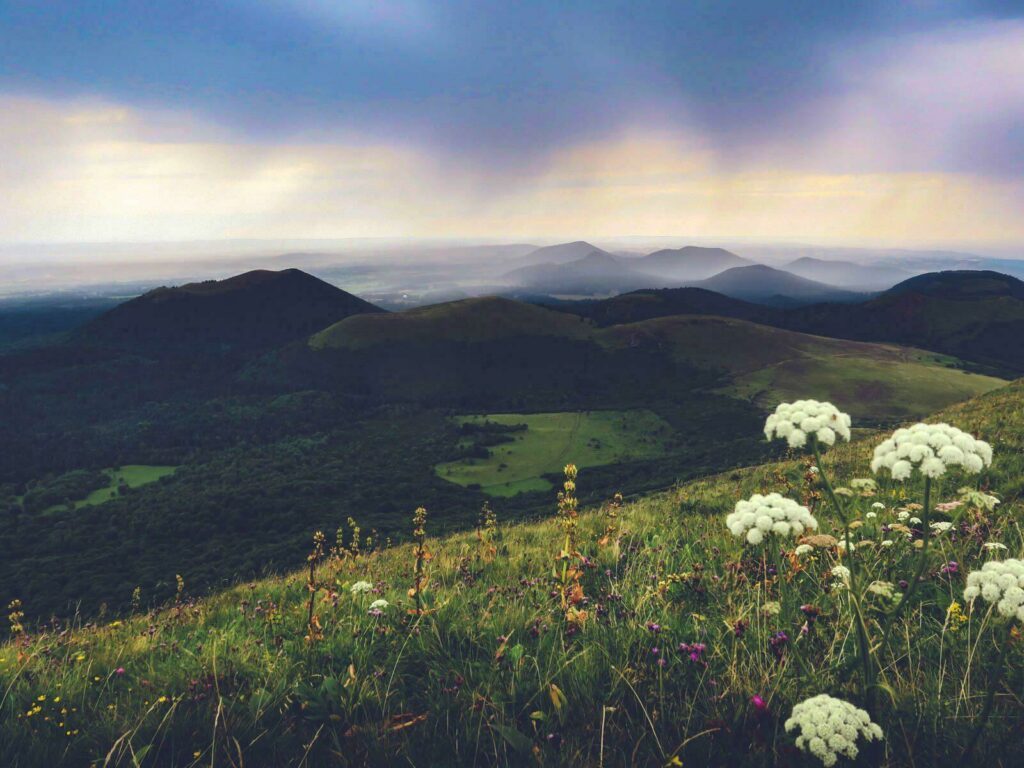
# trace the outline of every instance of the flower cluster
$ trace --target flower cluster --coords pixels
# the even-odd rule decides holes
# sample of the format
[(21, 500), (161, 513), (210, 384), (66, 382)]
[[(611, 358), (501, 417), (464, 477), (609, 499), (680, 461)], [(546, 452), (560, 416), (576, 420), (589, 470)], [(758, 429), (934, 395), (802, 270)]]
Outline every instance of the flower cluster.
[(350, 590), (353, 595), (365, 594), (371, 592), (374, 586), (368, 581), (357, 581), (351, 586)]
[(859, 751), (856, 745), (857, 737), (862, 736), (868, 741), (882, 740), (883, 736), (881, 728), (872, 722), (867, 712), (845, 701), (822, 694), (806, 700), (794, 706), (791, 717), (785, 722), (785, 730), (789, 733), (799, 728), (800, 732), (795, 741), (798, 748), (817, 757), (828, 767), (835, 765), (840, 754), (854, 760)]
[(755, 494), (748, 500), (739, 501), (735, 507), (735, 511), (727, 516), (726, 525), (735, 537), (746, 536), (747, 542), (753, 545), (760, 544), (767, 535), (774, 534), (782, 537), (799, 536), (806, 530), (817, 530), (818, 524), (807, 508), (792, 500), (784, 497), (777, 493), (772, 493), (767, 495)]
[(991, 561), (984, 564), (980, 570), (971, 572), (968, 576), (964, 596), (966, 601), (972, 601), (980, 596), (984, 601), (995, 605), (1000, 615), (1024, 622), (1024, 560), (1009, 558), (1002, 561)]
[(767, 419), (763, 430), (769, 441), (775, 437), (787, 440), (790, 447), (797, 448), (805, 445), (809, 436), (814, 436), (819, 443), (830, 446), (835, 443), (837, 436), (849, 442), (850, 438), (851, 417), (830, 403), (813, 400), (799, 400), (792, 403), (781, 403)]
[(989, 444), (947, 424), (931, 425), (920, 423), (910, 427), (896, 430), (892, 436), (876, 447), (871, 464), (872, 471), (876, 473), (883, 469), (889, 470), (894, 480), (903, 480), (909, 478), (915, 466), (928, 478), (937, 478), (943, 475), (949, 467), (961, 466), (968, 473), (978, 473), (992, 462), (992, 450)]

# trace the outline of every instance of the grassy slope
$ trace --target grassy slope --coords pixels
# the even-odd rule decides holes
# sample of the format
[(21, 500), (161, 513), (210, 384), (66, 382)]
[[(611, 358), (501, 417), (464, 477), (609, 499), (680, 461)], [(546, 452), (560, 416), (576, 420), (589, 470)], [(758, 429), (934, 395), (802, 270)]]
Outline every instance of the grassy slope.
[(442, 338), (449, 341), (472, 342), (497, 339), (509, 336), (537, 335), (582, 338), (590, 334), (587, 326), (577, 317), (516, 301), (494, 297), (483, 297), (422, 307), (403, 312), (369, 317), (352, 316), (312, 336), (309, 343), (315, 349), (359, 349), (395, 341), (424, 341)]
[(574, 316), (511, 300), (489, 297), (441, 304), (393, 314), (351, 316), (310, 338), (313, 349), (362, 350), (390, 342), (440, 340), (469, 343), (516, 337), (541, 336), (593, 340), (612, 351), (638, 347), (668, 350), (680, 363), (726, 372), (734, 379), (722, 392), (770, 406), (801, 393), (811, 392), (818, 398), (845, 402), (852, 415), (882, 421), (923, 416), (947, 405), (990, 390), (1005, 383), (1000, 379), (951, 369), (956, 359), (897, 345), (840, 340), (784, 330), (741, 320), (707, 316), (679, 315), (597, 329)]
[(523, 491), (548, 490), (554, 486), (542, 476), (558, 470), (571, 460), (581, 468), (664, 455), (664, 441), (671, 435), (671, 427), (653, 412), (641, 411), (560, 412), (532, 414), (494, 414), (460, 417), (461, 422), (488, 421), (508, 425), (527, 424), (527, 431), (513, 433), (511, 442), (493, 446), (488, 459), (466, 459), (440, 464), (436, 468), (439, 476), (462, 485), (478, 484), (491, 496), (511, 496)]
[(812, 393), (816, 398), (841, 402), (853, 416), (887, 420), (921, 417), (954, 402), (978, 395), (1003, 385), (1003, 380), (949, 368), (955, 362), (954, 358), (896, 345), (848, 341), (791, 332), (734, 319), (700, 316), (675, 316), (608, 328), (599, 337), (608, 345), (662, 344), (676, 356), (700, 366), (723, 368), (734, 376), (734, 383), (723, 391), (728, 394), (754, 398), (765, 407)]
[[(294, 765), (503, 763), (659, 765), (678, 753), (686, 765), (802, 764), (781, 726), (795, 700), (823, 691), (857, 701), (857, 687), (839, 671), (854, 652), (845, 594), (825, 587), (835, 555), (820, 549), (790, 581), (762, 584), (756, 564), (724, 531), (722, 517), (737, 499), (756, 491), (804, 492), (803, 464), (790, 460), (708, 478), (624, 506), (618, 520), (624, 532), (618, 552), (596, 541), (610, 520), (597, 510), (580, 517), (580, 547), (596, 564), (582, 578), (591, 617), (577, 633), (567, 629), (549, 593), (551, 562), (562, 542), (553, 520), (500, 528), (493, 559), (469, 533), (429, 542), (432, 613), (417, 620), (406, 614), (412, 560), (408, 545), (330, 564), (320, 574), (338, 594), (316, 601), (326, 637), (312, 646), (304, 641), (307, 593), (303, 574), (270, 580), (105, 627), (42, 635), (0, 649), (0, 750), (12, 765), (80, 765), (109, 756), (110, 765)], [(896, 626), (885, 672), (886, 691), (874, 715), (886, 732), (885, 754), (869, 757), (870, 763), (930, 765), (956, 759), (982, 706), (994, 632), (980, 612), (956, 632), (946, 622), (946, 608), (962, 589), (964, 574), (986, 558), (980, 540), (1000, 540), (1017, 556), (1023, 547), (1018, 496), (1024, 488), (1024, 385), (1016, 384), (945, 411), (940, 417), (991, 440), (997, 455), (989, 477), (1006, 503), (969, 533), (937, 541), (917, 606)], [(972, 765), (1011, 765), (1021, 721), (1022, 652), (1010, 650), (990, 728)], [(871, 576), (896, 581), (909, 571), (910, 545), (878, 548), (879, 533), (870, 522), (858, 531)], [(865, 475), (870, 441), (840, 447), (827, 457), (826, 468), (842, 480)], [(887, 504), (882, 521), (919, 488), (883, 487), (878, 496), (849, 502), (860, 519), (874, 500)], [(810, 635), (792, 645), (805, 618), (797, 606), (811, 602), (822, 611)], [(377, 595), (353, 598), (346, 587), (361, 578), (375, 582)], [(393, 604), (379, 620), (366, 615), (368, 601), (379, 594)], [(778, 662), (768, 642), (780, 630), (791, 638)], [(704, 642), (706, 666), (675, 645)], [(818, 512), (824, 531), (836, 531), (836, 521), (825, 509)], [(943, 577), (939, 565), (957, 560), (961, 573)], [(958, 484), (947, 482), (935, 496), (947, 501)], [(748, 702), (755, 693), (768, 703), (762, 714)], [(780, 601), (780, 614), (764, 610), (767, 601)]]

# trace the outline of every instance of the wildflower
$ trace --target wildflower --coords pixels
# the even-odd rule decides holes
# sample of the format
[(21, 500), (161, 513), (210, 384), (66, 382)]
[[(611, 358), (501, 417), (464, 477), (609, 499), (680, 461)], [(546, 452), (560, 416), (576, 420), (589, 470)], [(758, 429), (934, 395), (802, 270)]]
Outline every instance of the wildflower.
[(999, 542), (987, 542), (983, 544), (983, 548), (989, 551), (1006, 551), (1008, 548), (1003, 544)]
[(114, 674), (117, 676), (123, 676), (126, 672), (125, 668), (123, 667), (119, 667), (114, 670)]
[(794, 552), (797, 556), (801, 556), (813, 552), (813, 546), (806, 544), (801, 544), (796, 547)]
[(897, 515), (898, 519), (902, 522), (906, 522), (910, 517), (910, 513), (905, 510), (900, 510)]
[(865, 518), (868, 519), (876, 519), (877, 517), (877, 513), (873, 511), (870, 511), (866, 513)]
[(883, 503), (879, 502), (875, 502), (871, 505), (872, 509), (879, 510), (883, 510), (885, 509), (885, 505)]
[(790, 499), (785, 498), (776, 492), (767, 495), (755, 494), (748, 500), (738, 501), (733, 512), (726, 517), (726, 525), (735, 537), (745, 536), (748, 543), (754, 545), (762, 543), (766, 535), (773, 534), (783, 537), (799, 536), (806, 530), (817, 530), (818, 524), (807, 508)]
[(788, 734), (799, 728), (800, 733), (795, 740), (797, 748), (818, 758), (828, 768), (836, 764), (839, 755), (855, 759), (859, 752), (856, 742), (861, 735), (868, 742), (884, 739), (882, 729), (871, 721), (868, 713), (850, 703), (824, 694), (820, 694), (795, 705), (791, 716), (784, 724)]
[(703, 654), (706, 650), (706, 645), (702, 643), (696, 643), (690, 644), (684, 643), (680, 643), (678, 649), (681, 653), (685, 653), (689, 655), (690, 661), (696, 663), (701, 663)]
[(931, 529), (936, 533), (941, 533), (948, 532), (952, 527), (952, 522), (941, 521), (939, 522), (934, 522), (930, 524)]
[(384, 599), (377, 599), (370, 604), (370, 610), (381, 610), (386, 609), (389, 605), (388, 601)]
[(783, 631), (779, 631), (770, 637), (769, 641), (769, 645), (776, 659), (780, 661), (782, 660), (784, 653), (784, 649), (789, 641), (788, 635)]
[(831, 574), (833, 578), (833, 588), (843, 588), (849, 586), (851, 573), (847, 567), (840, 565), (836, 565), (831, 570)]
[(965, 615), (959, 602), (953, 601), (950, 605), (947, 611), (947, 619), (946, 623), (951, 632), (956, 632), (968, 621), (968, 617)]
[(372, 583), (365, 581), (357, 581), (351, 586), (350, 590), (351, 594), (356, 595), (364, 594), (372, 591), (373, 587)]
[(959, 565), (957, 561), (950, 561), (940, 569), (942, 573), (947, 575), (959, 573)]
[(799, 448), (807, 443), (808, 436), (812, 436), (820, 443), (827, 446), (833, 445), (838, 436), (849, 442), (851, 419), (849, 415), (841, 412), (832, 403), (813, 400), (799, 400), (792, 403), (783, 403), (778, 406), (773, 414), (769, 415), (765, 423), (764, 432), (767, 439), (786, 439), (791, 448)]
[(890, 539), (887, 539), (880, 542), (881, 546), (887, 548), (893, 546), (894, 542), (894, 541)]
[(967, 586), (964, 591), (964, 600), (972, 602), (980, 596), (984, 601), (994, 605), (1001, 616), (1024, 622), (1024, 561), (1011, 558), (1004, 561), (991, 561), (984, 564), (980, 570), (972, 571), (967, 578)]
[(959, 466), (966, 472), (976, 474), (992, 462), (992, 451), (989, 444), (947, 424), (931, 425), (920, 423), (908, 428), (898, 429), (875, 449), (871, 465), (873, 473), (887, 468), (894, 480), (908, 479), (915, 467), (927, 478), (933, 479), (944, 475), (949, 468)]
[(651, 633), (656, 635), (660, 633), (662, 628), (657, 623), (651, 622), (646, 623), (646, 627)]
[(767, 705), (764, 699), (759, 695), (756, 694), (751, 697), (750, 701), (754, 708), (760, 713), (764, 713), (767, 709)]
[[(839, 550), (840, 554), (845, 554), (847, 550), (847, 543), (845, 539), (840, 539), (836, 544), (837, 549)], [(850, 551), (856, 550), (856, 543), (852, 539), (849, 543), (849, 547)]]
[(877, 489), (877, 483), (872, 478), (853, 478), (850, 484), (853, 489), (860, 492), (863, 495), (869, 496), (874, 494)]
[(867, 589), (869, 592), (890, 600), (894, 599), (894, 586), (892, 582), (876, 580), (871, 583)]
[(765, 603), (762, 608), (762, 612), (767, 616), (772, 616), (779, 615), (781, 611), (781, 604), (777, 601), (771, 601)]

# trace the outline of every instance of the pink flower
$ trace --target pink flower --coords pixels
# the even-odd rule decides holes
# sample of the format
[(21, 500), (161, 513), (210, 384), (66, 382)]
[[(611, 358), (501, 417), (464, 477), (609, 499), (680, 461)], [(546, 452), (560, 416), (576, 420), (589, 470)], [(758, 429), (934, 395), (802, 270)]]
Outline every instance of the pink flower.
[(763, 698), (759, 695), (755, 695), (751, 697), (750, 702), (758, 712), (765, 712), (767, 709), (767, 705)]

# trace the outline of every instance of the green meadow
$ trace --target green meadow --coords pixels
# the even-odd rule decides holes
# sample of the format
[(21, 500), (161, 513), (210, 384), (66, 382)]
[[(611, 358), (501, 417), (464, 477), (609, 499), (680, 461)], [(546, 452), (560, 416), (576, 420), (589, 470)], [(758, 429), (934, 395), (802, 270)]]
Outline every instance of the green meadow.
[(614, 410), (608, 411), (536, 413), (532, 414), (483, 414), (458, 417), (460, 423), (478, 424), (491, 423), (509, 426), (526, 425), (526, 430), (510, 433), (511, 441), (492, 446), (488, 458), (469, 458), (438, 464), (435, 469), (440, 477), (463, 486), (478, 485), (490, 496), (507, 497), (523, 492), (550, 490), (554, 484), (546, 477), (571, 461), (581, 467), (598, 466), (626, 461), (654, 458), (664, 455), (674, 430), (663, 420), (649, 410)]
[[(101, 471), (109, 478), (109, 483), (102, 487), (95, 489), (83, 498), (71, 502), (74, 509), (90, 506), (100, 505), (117, 497), (119, 488), (123, 485), (129, 488), (137, 488), (154, 482), (176, 471), (177, 466), (145, 465), (124, 465), (116, 468), (108, 468)], [(61, 511), (66, 506), (58, 504), (45, 509), (43, 514), (52, 514)]]

